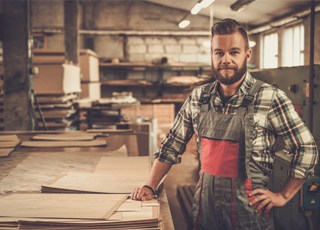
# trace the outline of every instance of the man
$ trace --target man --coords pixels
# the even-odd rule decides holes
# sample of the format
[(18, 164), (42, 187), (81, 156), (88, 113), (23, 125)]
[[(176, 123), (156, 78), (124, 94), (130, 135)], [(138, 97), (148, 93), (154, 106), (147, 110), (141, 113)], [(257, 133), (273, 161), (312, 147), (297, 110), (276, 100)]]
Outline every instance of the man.
[[(232, 19), (225, 19), (214, 24), (212, 28), (211, 53), (214, 82), (194, 89), (179, 112), (170, 131), (155, 154), (155, 161), (149, 178), (145, 186), (135, 189), (131, 195), (133, 200), (145, 200), (152, 199), (154, 192), (161, 180), (173, 164), (180, 162), (179, 154), (183, 153), (187, 143), (193, 134), (196, 133), (201, 165), (200, 178), (196, 187), (192, 215), (195, 229), (274, 229), (271, 212), (271, 208), (284, 206), (298, 191), (308, 176), (312, 174), (317, 160), (317, 148), (312, 135), (294, 110), (291, 102), (282, 91), (260, 81), (253, 79), (247, 71), (246, 65), (251, 56), (247, 34), (243, 27), (236, 21)], [(288, 172), (288, 180), (280, 191), (268, 191), (268, 177), (271, 173), (273, 167), (274, 153), (274, 144), (277, 137), (282, 137), (288, 151), (294, 156)]]

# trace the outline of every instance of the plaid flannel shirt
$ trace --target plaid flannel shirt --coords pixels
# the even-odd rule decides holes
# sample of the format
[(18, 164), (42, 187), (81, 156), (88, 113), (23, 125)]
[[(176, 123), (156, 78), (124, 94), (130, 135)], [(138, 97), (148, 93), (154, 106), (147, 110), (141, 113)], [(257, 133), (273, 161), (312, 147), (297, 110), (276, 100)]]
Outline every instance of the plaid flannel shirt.
[[(289, 175), (296, 178), (305, 178), (312, 174), (318, 157), (318, 152), (316, 144), (312, 135), (297, 113), (295, 111), (291, 101), (287, 97), (284, 92), (268, 84), (264, 83), (261, 88), (254, 101), (254, 132), (252, 159), (270, 174), (272, 170), (275, 154), (275, 149), (274, 145), (277, 137), (282, 137), (285, 144), (284, 148), (288, 151), (289, 154), (293, 154), (292, 160), (288, 172)], [(172, 127), (162, 142), (158, 150), (154, 153), (154, 157), (160, 161), (171, 164), (176, 164), (181, 162), (180, 156), (185, 151), (186, 145), (195, 132), (198, 137), (198, 128), (197, 119), (199, 114), (200, 106), (199, 100), (205, 84), (194, 89), (186, 100), (176, 117)], [(217, 88), (219, 83), (214, 81), (212, 90), (211, 105), (217, 112), (225, 114), (234, 113), (241, 103), (243, 96), (248, 93), (255, 80), (248, 72), (246, 78), (235, 95), (223, 106)], [(197, 136), (197, 142), (200, 140)]]

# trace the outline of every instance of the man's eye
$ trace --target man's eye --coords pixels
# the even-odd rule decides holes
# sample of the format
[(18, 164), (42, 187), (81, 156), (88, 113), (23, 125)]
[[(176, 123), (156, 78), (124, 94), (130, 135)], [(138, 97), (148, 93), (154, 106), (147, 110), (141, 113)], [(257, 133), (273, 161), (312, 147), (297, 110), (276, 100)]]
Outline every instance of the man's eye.
[(216, 52), (215, 55), (218, 56), (223, 56), (223, 52)]
[(235, 55), (239, 54), (239, 51), (234, 51), (230, 52), (231, 55)]

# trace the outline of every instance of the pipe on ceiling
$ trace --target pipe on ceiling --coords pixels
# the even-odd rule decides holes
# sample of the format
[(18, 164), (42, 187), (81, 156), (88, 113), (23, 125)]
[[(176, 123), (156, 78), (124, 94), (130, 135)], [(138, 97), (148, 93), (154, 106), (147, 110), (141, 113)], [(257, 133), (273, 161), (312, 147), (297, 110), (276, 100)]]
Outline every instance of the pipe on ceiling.
[[(294, 14), (291, 16), (285, 17), (272, 22), (265, 25), (261, 26), (258, 27), (248, 31), (249, 36), (250, 35), (264, 32), (271, 29), (280, 27), (285, 25), (299, 20), (309, 15), (310, 14), (310, 10), (308, 9)], [(319, 5), (314, 8), (315, 12), (319, 12), (320, 10), (320, 5)]]

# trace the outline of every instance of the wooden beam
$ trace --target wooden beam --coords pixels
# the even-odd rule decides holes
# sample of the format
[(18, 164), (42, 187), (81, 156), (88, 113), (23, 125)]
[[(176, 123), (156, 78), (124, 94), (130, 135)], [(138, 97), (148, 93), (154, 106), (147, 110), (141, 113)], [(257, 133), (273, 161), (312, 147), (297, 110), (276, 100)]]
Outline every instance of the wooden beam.
[(31, 98), (31, 92), (32, 84), (29, 72), (31, 65), (31, 42), (29, 34), (31, 25), (30, 21), (30, 0), (21, 0), (17, 1), (4, 1), (3, 4), (4, 11), (3, 12), (3, 37), (3, 52), (4, 74), (4, 130), (33, 130), (34, 126), (33, 117), (32, 119), (33, 104)]
[(78, 65), (79, 61), (79, 54), (78, 50), (79, 46), (79, 38), (78, 34), (79, 28), (79, 21), (78, 17), (79, 7), (79, 1), (77, 0), (65, 0), (64, 3), (64, 18), (65, 34), (64, 32), (65, 38), (65, 58), (67, 62), (72, 63), (76, 65)]

